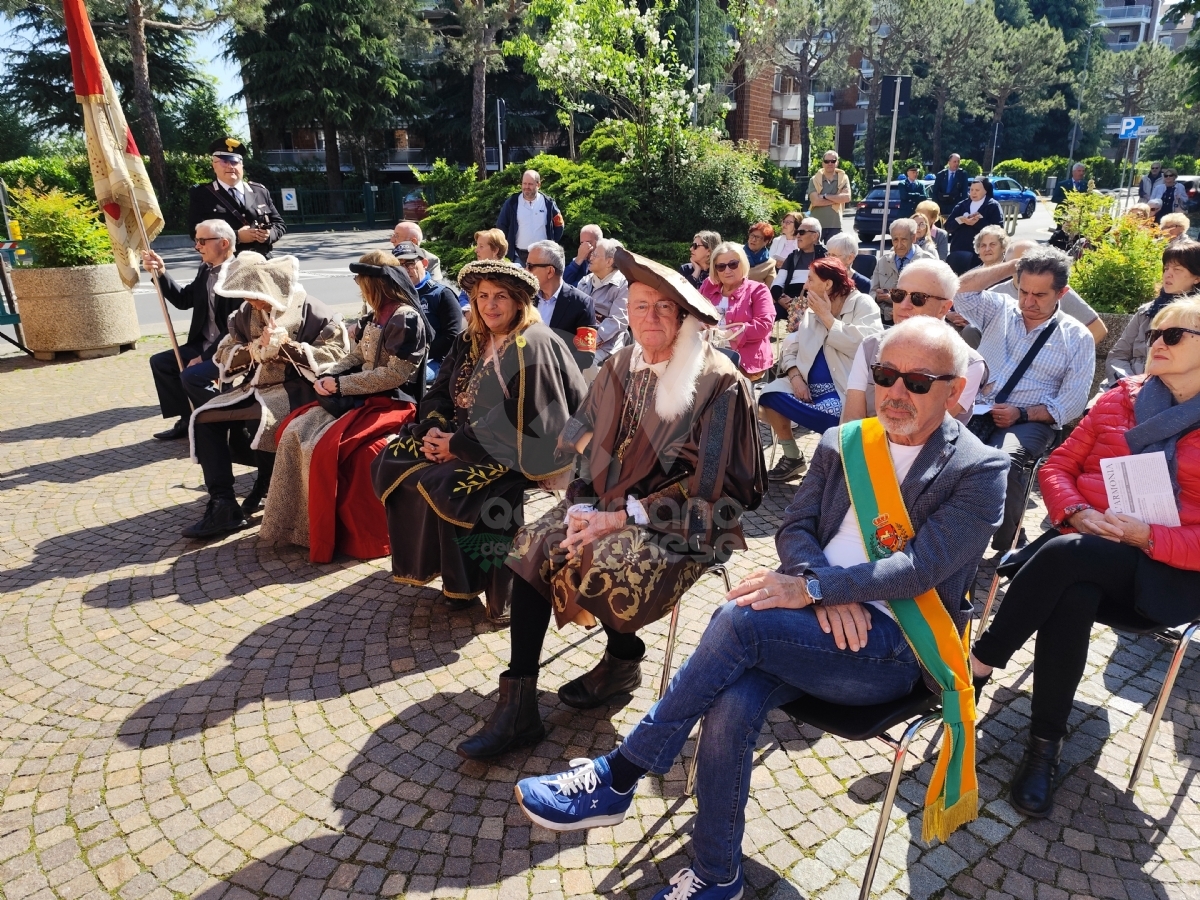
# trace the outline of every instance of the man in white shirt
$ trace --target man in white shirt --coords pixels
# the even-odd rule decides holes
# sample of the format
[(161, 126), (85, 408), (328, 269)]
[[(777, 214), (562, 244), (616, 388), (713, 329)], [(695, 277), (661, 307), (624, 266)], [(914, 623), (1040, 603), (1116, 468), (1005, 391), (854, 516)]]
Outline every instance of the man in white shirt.
[(561, 240), (564, 228), (563, 217), (555, 201), (540, 191), (541, 175), (533, 169), (523, 172), (520, 192), (509, 197), (502, 206), (496, 222), (496, 227), (503, 231), (508, 242), (510, 258), (524, 266), (530, 248), (536, 242), (548, 240), (556, 242)]
[[(892, 298), (895, 325), (914, 317), (927, 316), (944, 321), (958, 291), (959, 279), (947, 264), (938, 260), (918, 259), (904, 269), (900, 276), (896, 291)], [(841, 419), (843, 423), (876, 415), (874, 386), (869, 369), (878, 359), (878, 349), (884, 334), (867, 336), (860, 345), (851, 366)], [(981, 384), (986, 382), (988, 367), (982, 356), (976, 351), (967, 346), (969, 360), (965, 377), (965, 386), (959, 400), (948, 412), (964, 424), (970, 419), (975, 397)]]

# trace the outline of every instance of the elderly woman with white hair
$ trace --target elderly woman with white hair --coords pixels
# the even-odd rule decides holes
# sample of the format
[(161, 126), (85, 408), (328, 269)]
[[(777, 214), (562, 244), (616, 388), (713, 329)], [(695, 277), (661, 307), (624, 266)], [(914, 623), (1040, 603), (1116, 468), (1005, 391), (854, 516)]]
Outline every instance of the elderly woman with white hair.
[(597, 346), (593, 366), (584, 371), (584, 377), (589, 383), (606, 360), (626, 343), (628, 332), (627, 302), (629, 283), (614, 263), (615, 251), (623, 246), (618, 240), (610, 238), (600, 238), (589, 255), (589, 272), (579, 282), (576, 288), (592, 298), (597, 324)]
[(719, 329), (730, 333), (730, 348), (740, 356), (739, 369), (753, 381), (758, 380), (774, 364), (774, 354), (770, 344), (770, 338), (775, 318), (770, 292), (764, 284), (749, 279), (749, 262), (741, 246), (733, 242), (723, 242), (714, 250), (711, 274), (700, 287), (700, 293), (716, 307), (720, 314)]
[(864, 275), (853, 268), (854, 263), (858, 257), (860, 249), (860, 243), (858, 237), (852, 232), (841, 232), (831, 237), (826, 246), (828, 255), (839, 259), (846, 268), (850, 275), (856, 289), (862, 293), (870, 295), (870, 279), (868, 275)]
[(974, 239), (973, 247), (976, 255), (980, 260), (980, 265), (985, 266), (995, 265), (1004, 261), (1010, 238), (1007, 232), (1002, 226), (990, 225), (981, 229)]

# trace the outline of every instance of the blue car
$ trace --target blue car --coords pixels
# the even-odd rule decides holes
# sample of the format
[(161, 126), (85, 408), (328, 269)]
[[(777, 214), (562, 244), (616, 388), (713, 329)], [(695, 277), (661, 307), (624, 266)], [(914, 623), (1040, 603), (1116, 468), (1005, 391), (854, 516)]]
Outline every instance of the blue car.
[[(854, 228), (863, 244), (870, 243), (881, 233), (885, 192), (885, 186), (881, 184), (872, 188), (863, 200), (857, 204), (854, 220)], [(900, 180), (893, 182), (889, 205), (888, 219), (889, 223), (900, 217), (900, 196), (899, 192)], [(925, 197), (929, 198), (931, 189), (930, 182), (923, 182)]]
[(1031, 189), (1024, 187), (1014, 179), (1004, 176), (990, 176), (995, 198), (999, 203), (1014, 202), (1020, 204), (1021, 217), (1026, 218), (1031, 218), (1037, 206), (1037, 196)]

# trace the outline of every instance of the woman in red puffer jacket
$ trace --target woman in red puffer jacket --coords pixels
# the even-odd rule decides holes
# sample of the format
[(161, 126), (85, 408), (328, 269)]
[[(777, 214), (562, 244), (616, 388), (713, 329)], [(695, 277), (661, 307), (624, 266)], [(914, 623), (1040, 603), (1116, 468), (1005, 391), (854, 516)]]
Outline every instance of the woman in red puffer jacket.
[[(1147, 625), (1175, 626), (1200, 617), (1200, 294), (1172, 302), (1156, 316), (1151, 328), (1146, 374), (1123, 380), (1102, 396), (1063, 445), (1053, 452), (1041, 471), (1040, 482), (1051, 520), (1058, 530), (1039, 539), (1040, 546), (1013, 579), (999, 613), (975, 645), (971, 660), (978, 690), (1035, 632), (1034, 684), (1028, 749), (1012, 783), (1010, 803), (1025, 814), (1040, 817), (1050, 813), (1068, 717), (1086, 662), (1092, 626), (1096, 621), (1141, 620)], [(1165, 454), (1181, 525), (1146, 524), (1133, 517), (1111, 512), (1100, 466), (1103, 459), (1158, 452)]]

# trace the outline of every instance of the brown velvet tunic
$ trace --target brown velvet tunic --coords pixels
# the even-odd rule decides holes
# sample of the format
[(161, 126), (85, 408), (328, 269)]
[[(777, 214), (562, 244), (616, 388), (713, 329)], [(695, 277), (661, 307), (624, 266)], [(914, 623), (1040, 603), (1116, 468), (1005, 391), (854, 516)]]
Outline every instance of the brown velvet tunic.
[[(592, 479), (573, 483), (563, 503), (518, 533), (507, 565), (552, 601), (559, 626), (579, 618), (580, 608), (619, 632), (631, 633), (667, 614), (709, 565), (727, 560), (734, 550), (746, 548), (739, 519), (743, 510), (756, 508), (768, 488), (751, 387), (728, 358), (704, 343), (694, 402), (677, 420), (661, 419), (653, 403), (659, 378), (651, 372), (632, 373), (633, 346), (613, 355), (601, 370), (584, 404), (564, 429), (562, 444), (573, 447), (589, 431), (593, 435), (585, 451)], [(641, 500), (650, 521), (649, 527), (631, 525), (584, 548), (579, 558), (568, 562), (558, 545), (566, 537), (565, 514), (570, 504), (588, 502), (605, 511), (623, 509), (630, 494)]]
[[(376, 494), (386, 507), (394, 577), (402, 583), (423, 585), (440, 576), (446, 596), (469, 599), (482, 593), (493, 570), (502, 565), (511, 539), (519, 524), (525, 488), (570, 469), (574, 456), (558, 450), (558, 438), (570, 416), (581, 405), (586, 389), (579, 369), (563, 341), (541, 323), (509, 336), (499, 349), (499, 378), (486, 346), (478, 353), (466, 333), (457, 337), (420, 406), (419, 422), (405, 426), (376, 459), (372, 471)], [(434, 427), (453, 434), (449, 445), (456, 458), (442, 463), (430, 463), (421, 451), (423, 436)]]

